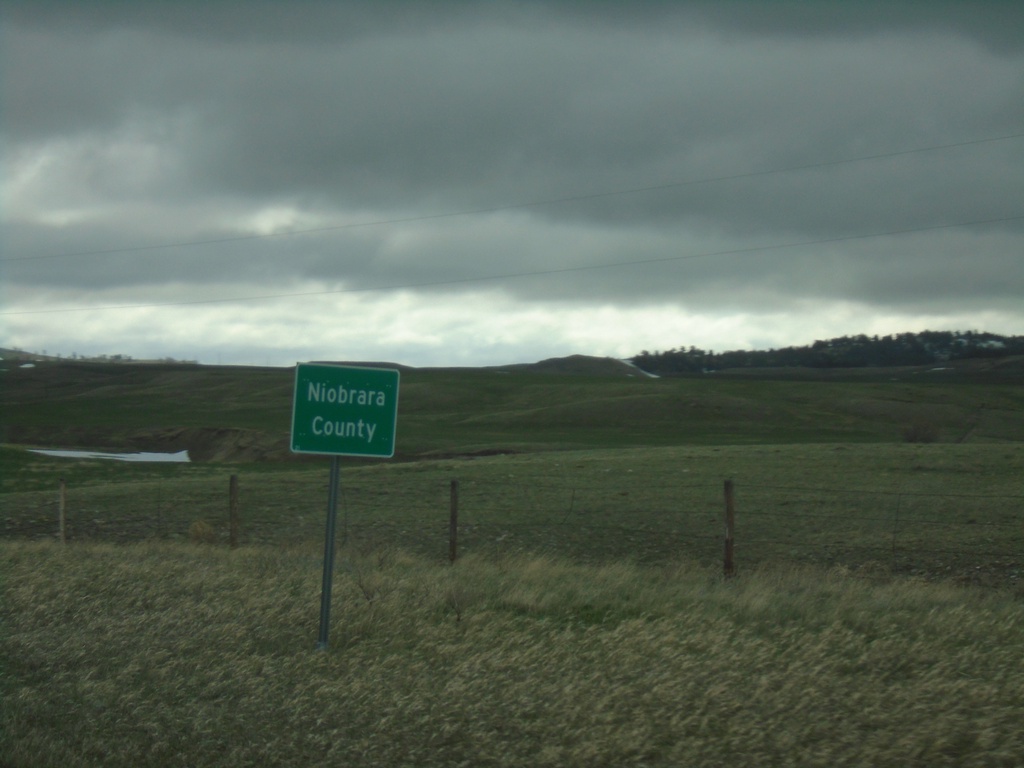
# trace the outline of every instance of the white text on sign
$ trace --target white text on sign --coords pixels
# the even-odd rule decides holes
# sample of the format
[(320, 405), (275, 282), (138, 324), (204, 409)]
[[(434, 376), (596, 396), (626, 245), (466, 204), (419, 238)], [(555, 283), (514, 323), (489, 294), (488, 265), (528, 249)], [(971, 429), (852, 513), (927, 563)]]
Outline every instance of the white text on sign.
[(321, 436), (352, 437), (365, 438), (368, 442), (372, 442), (376, 424), (365, 422), (361, 419), (355, 422), (325, 420), (322, 416), (315, 416), (312, 421), (311, 428), (314, 435)]
[[(383, 391), (350, 388), (343, 385), (333, 385), (320, 382), (308, 382), (307, 401), (340, 405), (377, 406), (383, 408), (386, 404), (386, 397)], [(355, 421), (329, 420), (318, 414), (312, 419), (311, 430), (314, 435), (319, 436), (365, 439), (372, 444), (376, 424), (359, 419)]]
[(379, 407), (384, 407), (386, 403), (385, 393), (381, 391), (348, 388), (342, 385), (333, 386), (316, 382), (309, 382), (307, 400), (311, 402), (323, 402), (342, 405), (350, 404), (363, 406), (368, 405), (375, 405)]

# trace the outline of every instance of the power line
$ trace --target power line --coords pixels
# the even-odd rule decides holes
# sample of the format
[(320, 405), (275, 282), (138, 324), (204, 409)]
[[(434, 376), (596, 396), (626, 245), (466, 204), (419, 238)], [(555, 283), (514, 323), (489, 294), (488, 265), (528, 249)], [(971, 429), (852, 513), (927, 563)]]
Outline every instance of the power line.
[(538, 200), (530, 202), (415, 216), (358, 222), (322, 227), (280, 232), (117, 248), (101, 250), (70, 252), (37, 256), (0, 257), (0, 262), (42, 261), (52, 259), (88, 257), (252, 241), (347, 230), (351, 229), (401, 224), (502, 212), (573, 202), (582, 202), (609, 197), (658, 191), (707, 184), (740, 180), (891, 158), (913, 154), (998, 142), (1024, 137), (1024, 133), (1012, 134), (897, 151), (767, 170), (679, 181), (662, 184)]
[(500, 274), (397, 285), (269, 294), (175, 302), (111, 305), (95, 307), (77, 307), (1, 312), (0, 316), (31, 315), (93, 311), (175, 307), (288, 298), (408, 290), (571, 273), (604, 269), (665, 263), (720, 256), (747, 254), (807, 246), (820, 245), (965, 227), (1024, 220), (1023, 215), (871, 233), (733, 249), (619, 262)]

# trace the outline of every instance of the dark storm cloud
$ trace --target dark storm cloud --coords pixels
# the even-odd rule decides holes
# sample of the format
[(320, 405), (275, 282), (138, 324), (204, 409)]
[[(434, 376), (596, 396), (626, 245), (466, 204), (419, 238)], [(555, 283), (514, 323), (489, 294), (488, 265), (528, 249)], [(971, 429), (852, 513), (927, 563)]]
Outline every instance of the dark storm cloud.
[(640, 0), (628, 3), (603, 0), (527, 0), (480, 3), (438, 0), (391, 0), (385, 4), (370, 0), (305, 0), (297, 5), (271, 0), (183, 0), (139, 3), (134, 0), (106, 0), (101, 3), (83, 3), (72, 0), (7, 0), (1, 5), (7, 21), (27, 27), (36, 26), (74, 31), (146, 28), (172, 35), (223, 41), (242, 40), (345, 40), (374, 35), (415, 32), (461, 23), (470, 26), (486, 22), (559, 22), (574, 26), (605, 26), (642, 28), (674, 22), (701, 26), (720, 35), (759, 37), (844, 37), (882, 33), (955, 35), (972, 38), (996, 50), (1020, 50), (1024, 45), (1021, 34), (1024, 12), (1014, 0), (968, 3), (957, 0), (914, 0), (907, 2), (868, 0), (852, 3), (845, 0), (778, 0), (767, 4), (758, 0)]
[[(795, 297), (844, 298), (906, 306), (940, 301), (1005, 302), (1024, 293), (1021, 221), (839, 244), (840, 239), (1024, 215), (1024, 139), (965, 143), (1024, 131), (1024, 10), (1021, 3), (244, 3), (24, 3), (3, 3), (3, 162), (25, 175), (4, 231), (5, 277), (11, 284), (105, 287), (164, 282), (287, 285), (290, 278), (356, 288), (425, 285), (591, 266), (588, 271), (511, 278), (500, 285), (521, 297), (637, 302), (651, 298), (780, 305)], [(223, 243), (253, 233), (243, 221), (266, 208), (306, 211), (309, 229), (505, 207), (502, 213)], [(56, 259), (29, 258), (195, 241), (205, 245)], [(820, 245), (774, 250), (773, 245), (819, 241)], [(877, 157), (952, 143), (958, 147)]]

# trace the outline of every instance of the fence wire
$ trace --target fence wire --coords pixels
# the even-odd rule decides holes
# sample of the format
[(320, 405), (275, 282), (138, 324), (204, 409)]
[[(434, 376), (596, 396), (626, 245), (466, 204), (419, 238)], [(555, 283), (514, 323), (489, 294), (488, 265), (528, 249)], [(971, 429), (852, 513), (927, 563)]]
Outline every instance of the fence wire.
[[(1024, 495), (949, 494), (736, 483), (735, 490), (735, 562), (740, 571), (769, 563), (804, 563), (857, 570), (948, 577), (970, 582), (1016, 584), (1024, 573)], [(619, 478), (600, 484), (471, 479), (459, 482), (457, 496), (457, 551), (459, 556), (530, 552), (598, 562), (622, 558), (648, 564), (682, 559), (712, 564), (722, 559), (724, 533), (722, 482), (652, 483)], [(135, 485), (129, 493), (115, 485), (68, 489), (65, 529), (67, 541), (199, 540), (226, 543), (228, 535), (228, 479), (211, 477), (185, 484), (172, 480)], [(366, 549), (393, 547), (440, 559), (450, 556), (451, 483), (405, 480), (400, 484), (343, 483), (339, 494), (338, 545)], [(241, 545), (322, 543), (327, 486), (299, 477), (260, 483), (258, 478), (242, 478), (238, 509)], [(59, 502), (55, 493), (32, 492), (0, 494), (4, 538), (54, 538), (58, 529)]]

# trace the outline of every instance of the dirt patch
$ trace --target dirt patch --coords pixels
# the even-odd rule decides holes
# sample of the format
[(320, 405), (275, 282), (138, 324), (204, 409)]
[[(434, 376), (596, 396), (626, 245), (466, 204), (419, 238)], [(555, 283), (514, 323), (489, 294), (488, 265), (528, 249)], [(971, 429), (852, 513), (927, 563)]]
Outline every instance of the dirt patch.
[(191, 460), (198, 462), (240, 462), (273, 460), (278, 461), (292, 457), (286, 435), (274, 436), (260, 431), (232, 428), (175, 428), (139, 436), (140, 440), (163, 446), (160, 450), (173, 451), (188, 450)]

